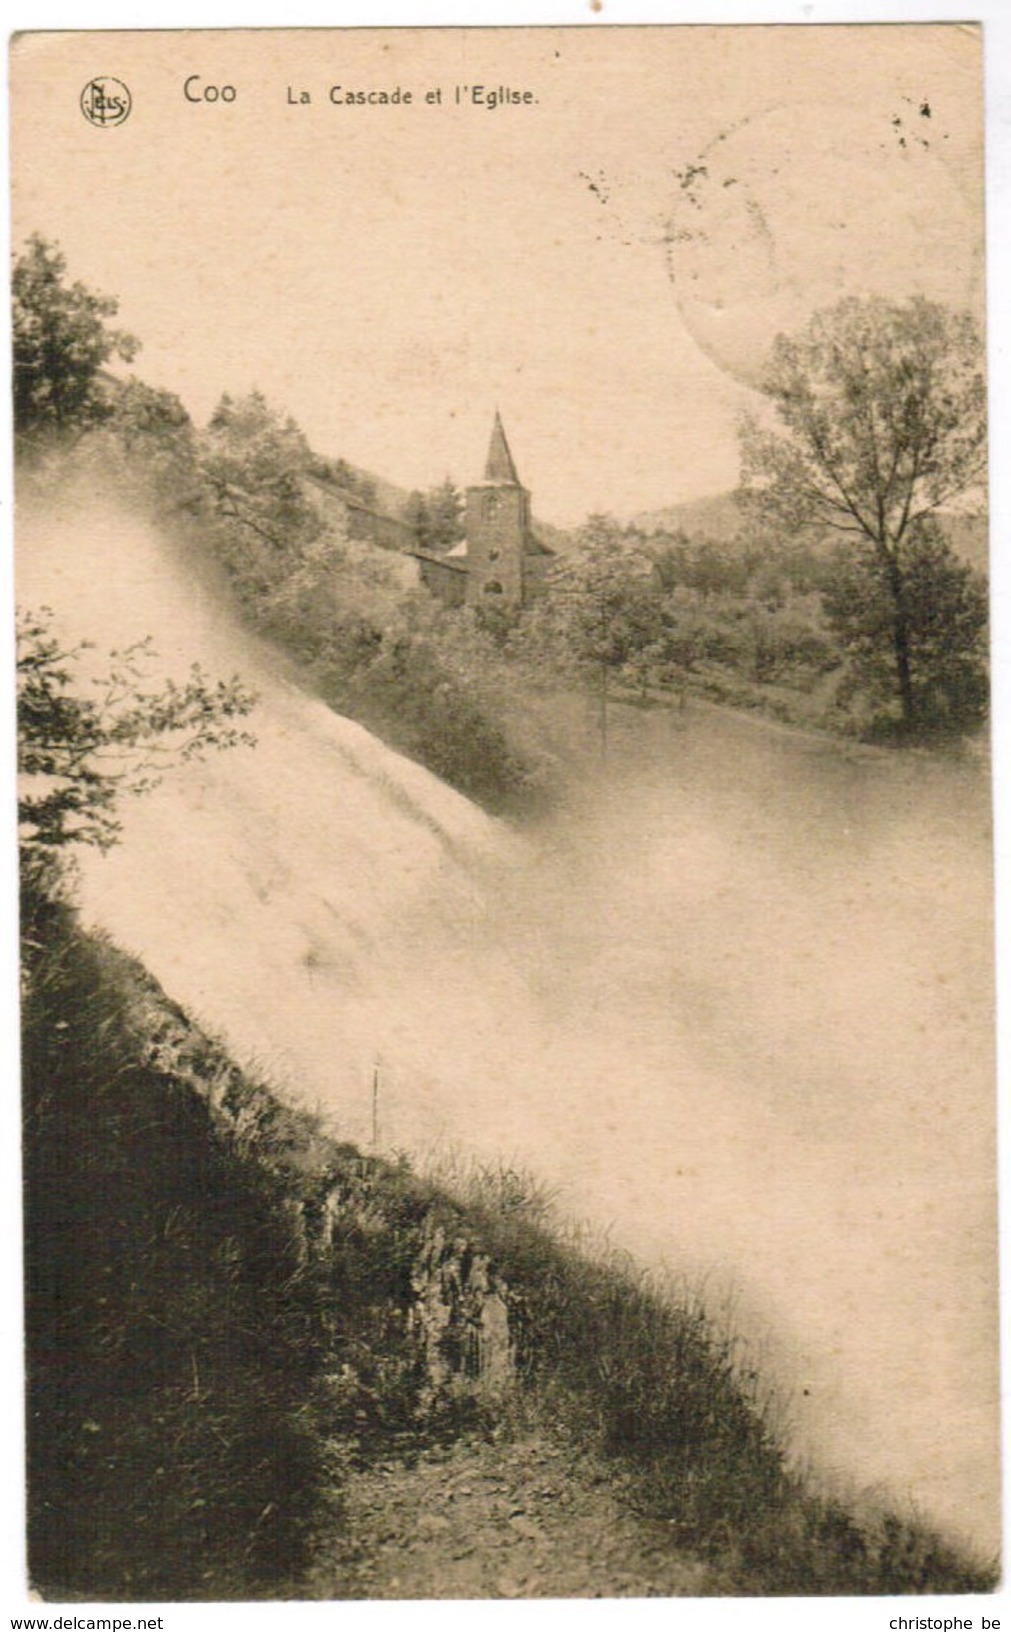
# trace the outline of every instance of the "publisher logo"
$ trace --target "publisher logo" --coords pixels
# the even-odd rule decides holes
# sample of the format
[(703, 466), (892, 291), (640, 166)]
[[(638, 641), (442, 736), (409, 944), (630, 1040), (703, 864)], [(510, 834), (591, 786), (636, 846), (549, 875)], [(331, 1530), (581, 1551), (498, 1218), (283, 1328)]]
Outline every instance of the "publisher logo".
[(125, 84), (110, 76), (101, 76), (88, 81), (81, 93), (80, 102), (81, 111), (89, 122), (100, 127), (109, 127), (121, 124), (128, 118), (132, 105), (131, 95)]

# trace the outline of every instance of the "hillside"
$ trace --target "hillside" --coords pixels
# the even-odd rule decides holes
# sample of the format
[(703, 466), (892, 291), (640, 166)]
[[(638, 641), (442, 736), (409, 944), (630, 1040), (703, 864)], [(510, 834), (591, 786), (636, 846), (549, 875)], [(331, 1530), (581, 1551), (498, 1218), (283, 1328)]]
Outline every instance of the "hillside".
[(850, 1513), (787, 1470), (768, 1409), (697, 1302), (679, 1301), (614, 1255), (594, 1258), (559, 1234), (537, 1189), (506, 1168), (473, 1175), (462, 1198), (328, 1135), (317, 1120), (286, 1106), (268, 1084), (238, 1070), (133, 961), (81, 931), (65, 907), (32, 902), (24, 1031), (28, 1254), (29, 1561), (33, 1585), (47, 1599), (149, 1600), (382, 1597), (987, 1591), (992, 1575), (926, 1531), (879, 1510)]
[(404, 488), (387, 478), (367, 469), (348, 464), (347, 467), (358, 486), (370, 489), (375, 495), (374, 503), (376, 509), (391, 516), (402, 517), (410, 498), (410, 490)]
[[(741, 534), (744, 527), (744, 515), (735, 494), (730, 491), (637, 514), (631, 524), (646, 533), (683, 531), (689, 535), (697, 534), (719, 542), (731, 542)], [(962, 559), (980, 570), (986, 570), (988, 558), (988, 521), (986, 517), (947, 511), (941, 511), (938, 517), (953, 547)], [(826, 543), (834, 536), (826, 534)]]
[(654, 511), (640, 513), (633, 516), (631, 524), (647, 533), (682, 530), (689, 534), (698, 533), (718, 541), (730, 541), (740, 533), (743, 519), (739, 505), (733, 492), (728, 492), (670, 505)]

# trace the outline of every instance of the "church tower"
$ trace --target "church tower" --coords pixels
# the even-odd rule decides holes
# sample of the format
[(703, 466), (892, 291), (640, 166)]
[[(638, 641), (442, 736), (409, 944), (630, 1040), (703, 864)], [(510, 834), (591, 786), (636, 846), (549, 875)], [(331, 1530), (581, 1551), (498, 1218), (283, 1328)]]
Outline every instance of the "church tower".
[(466, 493), (467, 579), (467, 604), (480, 604), (487, 598), (498, 599), (500, 604), (522, 605), (524, 600), (526, 559), (530, 546), (530, 495), (520, 482), (499, 415), (496, 411), (483, 481), (468, 488)]

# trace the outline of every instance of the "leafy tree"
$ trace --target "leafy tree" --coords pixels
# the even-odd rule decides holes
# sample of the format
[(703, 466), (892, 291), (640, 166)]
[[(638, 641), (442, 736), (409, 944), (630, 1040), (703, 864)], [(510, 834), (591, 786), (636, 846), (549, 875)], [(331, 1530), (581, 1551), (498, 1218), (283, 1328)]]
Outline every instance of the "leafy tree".
[[(978, 573), (957, 559), (937, 523), (927, 517), (908, 533), (900, 550), (907, 626), (910, 682), (917, 721), (936, 730), (961, 730), (985, 718), (988, 698), (986, 639), (988, 616), (986, 585)], [(894, 692), (888, 584), (879, 558), (867, 549), (861, 553), (844, 552), (836, 561), (834, 575), (822, 595), (827, 624), (848, 652), (851, 674), (872, 702), (887, 703)]]
[(411, 530), (418, 547), (422, 549), (429, 549), (433, 541), (432, 519), (427, 498), (420, 490), (413, 490), (409, 496), (404, 508), (404, 519)]
[(703, 537), (693, 538), (682, 530), (672, 534), (653, 534), (644, 544), (652, 560), (661, 586), (667, 590), (680, 586), (691, 589), (706, 597), (728, 593), (742, 593), (747, 585), (750, 563), (743, 550)]
[(146, 689), (144, 671), (153, 654), (149, 640), (112, 655), (109, 671), (89, 681), (81, 671), (88, 643), (67, 647), (53, 631), (50, 612), (19, 612), (17, 630), (19, 816), (23, 877), (28, 892), (50, 894), (65, 870), (68, 851), (78, 844), (108, 849), (120, 834), (117, 806), (123, 795), (150, 790), (170, 766), (254, 739), (234, 722), (251, 711), (255, 699), (237, 679), (212, 682), (196, 664), (183, 684), (168, 680), (157, 690)]
[(191, 418), (178, 396), (133, 377), (123, 383), (110, 402), (110, 415), (113, 427), (128, 449), (143, 445), (147, 439), (191, 441), (193, 428)]
[(134, 491), (142, 502), (154, 499), (163, 513), (194, 505), (199, 499), (200, 482), (197, 465), (197, 438), (190, 416), (177, 396), (132, 377), (110, 393), (110, 415), (89, 438), (95, 458), (97, 480), (114, 481), (121, 492)]
[(376, 499), (376, 485), (374, 481), (358, 472), (343, 457), (332, 460), (314, 458), (311, 467), (314, 473), (332, 482), (363, 500), (367, 504), (373, 504)]
[(102, 367), (114, 356), (130, 362), (139, 348), (139, 342), (126, 332), (108, 328), (105, 320), (117, 315), (118, 301), (89, 291), (81, 282), (66, 284), (66, 260), (57, 247), (35, 233), (14, 264), (12, 276), (13, 378), (15, 429), (22, 436), (47, 429), (63, 431), (73, 426), (84, 426), (109, 414), (109, 399), (102, 389)]
[(431, 490), (428, 496), (428, 505), (431, 527), (431, 536), (436, 548), (449, 550), (465, 536), (463, 517), (463, 500), (459, 491), (448, 475), (441, 484)]
[(441, 484), (424, 492), (416, 490), (411, 493), (404, 507), (404, 519), (411, 528), (420, 548), (437, 551), (449, 550), (466, 535), (463, 520), (463, 498), (448, 475)]
[(558, 559), (549, 576), (550, 593), (543, 614), (555, 637), (556, 645), (578, 671), (593, 677), (599, 699), (599, 724), (602, 743), (606, 745), (610, 676), (626, 669), (640, 679), (643, 654), (649, 650), (651, 662), (655, 660), (663, 637), (663, 624), (659, 600), (651, 576), (651, 562), (627, 544), (619, 527), (610, 517), (592, 516), (580, 532), (578, 547), (571, 555)]
[(315, 465), (306, 437), (293, 419), (272, 408), (259, 390), (239, 398), (223, 395), (199, 444), (199, 472), (218, 517), (237, 524), (243, 533), (254, 536), (273, 553), (295, 552), (323, 532), (323, 522), (305, 495), (303, 478)]
[[(943, 507), (983, 483), (986, 454), (985, 394), (980, 339), (970, 319), (917, 296), (905, 302), (850, 298), (815, 316), (798, 336), (777, 339), (764, 384), (782, 428), (770, 431), (747, 419), (742, 428), (742, 495), (764, 521), (795, 531), (804, 527), (837, 533), (850, 539), (852, 570), (862, 579), (861, 599), (877, 603), (877, 646), (886, 652), (905, 730), (924, 724), (923, 711), (941, 676), (915, 675), (916, 577), (926, 522)], [(958, 576), (953, 558), (932, 579), (936, 594), (955, 593), (955, 603), (935, 607), (935, 619), (957, 618)], [(933, 530), (931, 551), (937, 569), (940, 534)], [(929, 664), (930, 647), (918, 644), (919, 665)], [(846, 640), (850, 624), (837, 619), (837, 631)]]

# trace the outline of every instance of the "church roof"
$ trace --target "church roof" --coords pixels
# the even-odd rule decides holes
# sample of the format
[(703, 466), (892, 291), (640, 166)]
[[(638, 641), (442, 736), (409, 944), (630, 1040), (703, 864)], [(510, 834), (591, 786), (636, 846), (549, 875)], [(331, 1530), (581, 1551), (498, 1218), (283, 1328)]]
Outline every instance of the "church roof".
[(442, 554), (420, 548), (404, 552), (411, 558), (428, 563), (447, 570), (466, 575), (469, 570), (466, 560), (452, 559), (449, 554)]
[(508, 445), (501, 419), (500, 414), (496, 411), (485, 471), (485, 483), (508, 483), (520, 486), (518, 474)]

